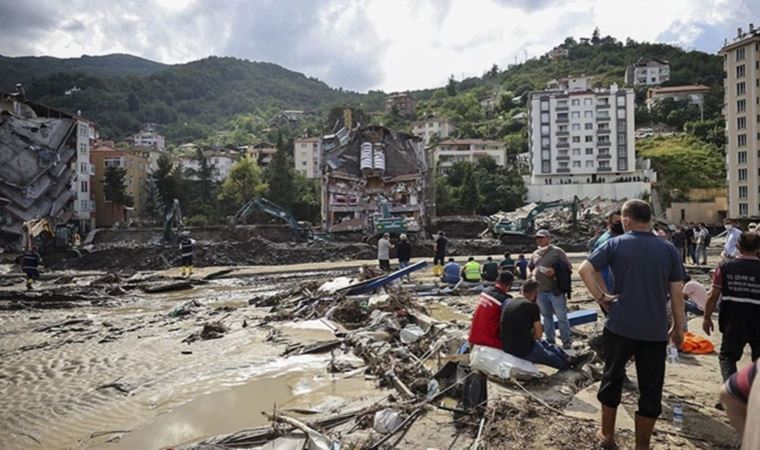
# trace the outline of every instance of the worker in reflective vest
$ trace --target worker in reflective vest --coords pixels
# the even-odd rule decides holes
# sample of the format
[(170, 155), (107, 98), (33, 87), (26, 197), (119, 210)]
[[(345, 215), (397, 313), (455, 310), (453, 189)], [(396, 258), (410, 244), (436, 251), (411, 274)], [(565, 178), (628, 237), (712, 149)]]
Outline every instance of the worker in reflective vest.
[(481, 267), (479, 263), (474, 260), (474, 257), (470, 257), (464, 267), (462, 271), (462, 276), (465, 281), (474, 282), (479, 282), (481, 279)]
[(180, 243), (179, 248), (181, 253), (182, 263), (182, 276), (191, 276), (193, 272), (193, 257), (195, 240), (190, 238), (189, 234), (185, 234), (182, 239)]

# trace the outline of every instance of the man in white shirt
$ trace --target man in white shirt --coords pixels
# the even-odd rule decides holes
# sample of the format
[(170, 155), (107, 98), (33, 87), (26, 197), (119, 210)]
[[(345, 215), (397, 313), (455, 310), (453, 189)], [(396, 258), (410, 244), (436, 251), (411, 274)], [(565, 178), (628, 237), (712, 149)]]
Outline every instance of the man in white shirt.
[(706, 303), (708, 298), (708, 291), (702, 284), (692, 279), (688, 278), (687, 274), (687, 281), (684, 286), (683, 291), (684, 300), (693, 304), (701, 311), (704, 312)]
[(723, 260), (735, 258), (738, 253), (737, 242), (738, 244), (738, 239), (742, 232), (733, 219), (727, 218), (724, 221), (724, 225), (727, 232), (726, 235), (726, 239), (723, 252), (720, 254)]

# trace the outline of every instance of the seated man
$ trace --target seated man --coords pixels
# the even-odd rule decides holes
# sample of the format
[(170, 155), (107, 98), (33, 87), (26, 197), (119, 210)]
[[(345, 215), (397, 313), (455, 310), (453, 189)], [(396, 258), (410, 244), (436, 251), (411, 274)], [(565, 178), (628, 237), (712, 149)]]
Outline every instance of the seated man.
[(683, 289), (683, 293), (684, 299), (687, 304), (687, 310), (689, 309), (694, 310), (694, 308), (688, 308), (689, 304), (696, 307), (699, 311), (704, 312), (708, 297), (708, 291), (702, 284), (692, 279), (687, 275)]
[(471, 345), (479, 345), (492, 347), (501, 350), (503, 346), (500, 339), (500, 321), (502, 306), (512, 298), (509, 293), (513, 284), (514, 278), (511, 272), (502, 272), (499, 276), (498, 280), (494, 286), (488, 288), (481, 293), (478, 304), (473, 314), (472, 323), (468, 340)]
[(500, 271), (509, 271), (513, 273), (514, 275), (515, 271), (515, 263), (513, 259), (511, 258), (510, 253), (505, 253), (504, 255), (504, 259), (500, 261), (499, 266)]
[(527, 268), (529, 263), (527, 260), (524, 256), (525, 255), (520, 254), (517, 261), (515, 265), (519, 272), (519, 277), (521, 280), (525, 280), (527, 276)]
[(561, 349), (547, 342), (542, 340), (543, 330), (540, 311), (536, 303), (538, 292), (538, 283), (532, 279), (523, 283), (522, 292), (523, 298), (513, 299), (503, 305), (500, 326), (500, 336), (504, 351), (522, 359), (538, 364), (547, 365), (561, 370), (570, 368), (575, 361)]
[(464, 266), (461, 272), (464, 281), (471, 282), (481, 282), (481, 268), (479, 263), (475, 261), (474, 257), (469, 257), (468, 262)]
[(460, 279), (461, 267), (455, 261), (453, 258), (450, 258), (447, 264), (443, 268), (443, 275), (440, 280), (445, 283), (455, 284), (460, 282), (461, 278)]
[(486, 263), (482, 267), (482, 276), (483, 280), (491, 282), (496, 282), (498, 278), (499, 272), (499, 266), (493, 261), (492, 257), (488, 256)]

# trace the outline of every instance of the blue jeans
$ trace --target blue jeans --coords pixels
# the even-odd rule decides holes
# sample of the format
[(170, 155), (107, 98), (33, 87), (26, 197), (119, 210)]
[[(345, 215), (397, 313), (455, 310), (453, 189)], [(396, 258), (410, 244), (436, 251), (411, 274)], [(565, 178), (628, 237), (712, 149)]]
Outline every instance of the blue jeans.
[(706, 265), (707, 257), (707, 247), (703, 245), (697, 245), (696, 250), (696, 260), (698, 264), (701, 259), (701, 265)]
[(570, 366), (568, 355), (561, 349), (545, 341), (536, 341), (530, 353), (522, 359), (538, 364), (549, 366), (561, 370), (569, 368)]
[(537, 303), (541, 312), (546, 340), (550, 343), (555, 343), (555, 336), (554, 315), (558, 318), (560, 335), (562, 342), (566, 347), (572, 344), (570, 326), (567, 315), (568, 313), (565, 294), (561, 293), (557, 295), (550, 291), (543, 291), (538, 294)]

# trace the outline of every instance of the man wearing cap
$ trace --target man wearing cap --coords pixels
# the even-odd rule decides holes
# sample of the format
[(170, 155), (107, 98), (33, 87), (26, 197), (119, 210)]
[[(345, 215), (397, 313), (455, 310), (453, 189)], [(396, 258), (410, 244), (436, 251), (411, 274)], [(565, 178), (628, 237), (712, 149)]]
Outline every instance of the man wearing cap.
[(542, 229), (537, 232), (535, 236), (538, 248), (531, 256), (528, 266), (529, 276), (538, 282), (538, 305), (541, 312), (545, 336), (547, 341), (551, 344), (555, 344), (555, 335), (554, 316), (556, 315), (559, 323), (560, 335), (564, 348), (569, 349), (572, 345), (570, 326), (567, 316), (567, 303), (565, 294), (561, 291), (557, 280), (555, 267), (560, 263), (572, 267), (564, 251), (560, 248), (551, 244), (551, 235), (548, 230)]

